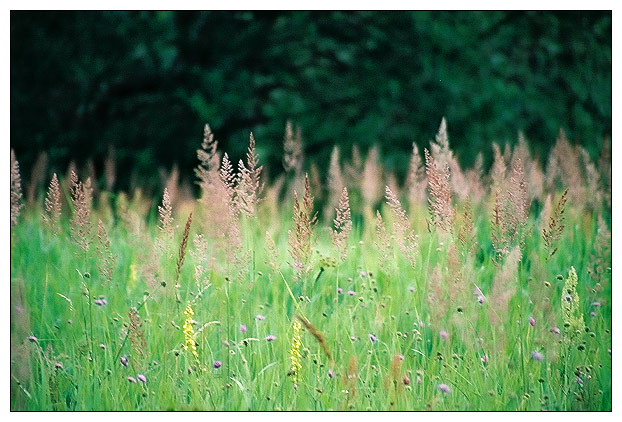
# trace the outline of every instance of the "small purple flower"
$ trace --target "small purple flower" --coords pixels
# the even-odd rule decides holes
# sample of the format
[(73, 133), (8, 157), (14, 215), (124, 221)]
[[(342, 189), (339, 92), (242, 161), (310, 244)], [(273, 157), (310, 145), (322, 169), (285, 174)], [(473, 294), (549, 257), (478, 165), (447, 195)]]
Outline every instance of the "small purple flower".
[(343, 289), (340, 287), (337, 288), (337, 293), (339, 294), (343, 294)]
[(408, 376), (405, 375), (403, 378), (403, 381), (404, 385), (408, 385), (410, 384), (410, 380)]
[(483, 295), (483, 294), (480, 288), (476, 286), (474, 290), (474, 294), (479, 295), (479, 296)]
[(104, 350), (106, 349), (106, 345), (102, 343), (102, 344), (99, 345), (100, 348)]
[(145, 376), (146, 375), (140, 374), (139, 375), (138, 373), (137, 378), (140, 382), (145, 383), (147, 382), (147, 380)]
[(128, 376), (127, 379), (128, 381), (133, 383), (137, 383), (137, 381), (134, 377)]
[(480, 304), (484, 304), (485, 300), (484, 296), (480, 295), (479, 295), (477, 299)]
[(378, 340), (376, 336), (370, 333), (368, 336), (370, 340), (373, 344), (377, 343)]
[(484, 354), (481, 358), (481, 362), (483, 363), (487, 363), (489, 362), (489, 358), (487, 354)]
[(266, 319), (265, 318), (263, 315), (258, 314), (256, 317), (256, 320), (262, 321)]
[(57, 362), (55, 365), (55, 366), (57, 369), (61, 369), (62, 370), (64, 368), (62, 363), (61, 362)]
[(27, 337), (27, 341), (28, 340), (31, 342), (36, 342), (34, 343), (38, 342), (38, 341), (37, 337), (30, 335), (32, 336)]
[(446, 331), (440, 331), (440, 333), (439, 333), (441, 338), (445, 340), (448, 339), (449, 335)]
[(408, 289), (410, 292), (414, 292), (415, 291), (415, 287), (411, 286), (409, 286)]
[(418, 375), (417, 378), (417, 384), (421, 385), (422, 384), (422, 380), (421, 376)]
[(596, 307), (600, 307), (601, 306), (600, 302), (596, 302), (598, 301), (594, 302), (593, 301), (592, 306)]
[(583, 378), (577, 377), (576, 381), (579, 385), (583, 385), (584, 383), (585, 382), (581, 379)]
[(404, 356), (400, 354), (397, 354), (396, 357), (398, 359), (401, 361), (404, 360)]
[(532, 359), (533, 359), (537, 361), (542, 361), (543, 359), (543, 355), (537, 351), (533, 351), (531, 355)]
[(357, 339), (357, 337), (355, 336), (351, 336), (350, 339), (352, 341), (356, 341)]
[(567, 302), (571, 302), (572, 301), (572, 297), (570, 295), (566, 295), (565, 298), (565, 299)]
[(596, 315), (596, 314), (593, 310), (591, 313), (590, 311), (590, 316), (595, 317)]
[(446, 384), (439, 384), (437, 387), (439, 390), (445, 394), (449, 394), (451, 391), (450, 387)]
[(99, 298), (95, 300), (94, 299), (93, 303), (99, 306), (104, 306), (108, 304), (108, 301), (104, 298)]
[(246, 325), (242, 324), (239, 327), (240, 332), (244, 333), (247, 332), (247, 329)]
[(367, 273), (365, 271), (361, 271), (360, 274), (360, 275), (362, 278), (366, 278), (367, 277)]
[(529, 324), (533, 327), (535, 327), (536, 322), (534, 318), (533, 317), (529, 317)]
[(221, 367), (222, 366), (222, 362), (220, 361), (214, 361), (213, 366), (214, 369), (217, 369)]
[(269, 342), (274, 340), (277, 338), (273, 335), (269, 335), (265, 337), (265, 340)]
[(328, 377), (332, 379), (334, 378), (334, 373), (331, 368), (330, 370), (329, 368), (328, 373)]
[(125, 356), (121, 356), (120, 359), (121, 364), (126, 367), (127, 367), (129, 363), (127, 357)]
[(559, 335), (561, 332), (559, 328), (557, 327), (552, 327), (550, 331), (552, 333)]
[(356, 295), (356, 292), (351, 290), (347, 292), (349, 294), (347, 295), (354, 296)]

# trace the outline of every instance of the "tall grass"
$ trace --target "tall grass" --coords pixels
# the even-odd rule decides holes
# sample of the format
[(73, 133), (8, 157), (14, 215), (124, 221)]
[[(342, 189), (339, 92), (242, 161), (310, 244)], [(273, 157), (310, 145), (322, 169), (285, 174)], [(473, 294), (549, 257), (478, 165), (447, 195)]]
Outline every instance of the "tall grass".
[[(169, 179), (161, 203), (145, 198), (140, 190), (129, 193), (96, 192), (90, 178), (82, 183), (72, 170), (68, 181), (53, 175), (46, 198), (23, 205), (18, 160), (11, 158), (11, 409), (18, 410), (611, 410), (611, 240), (610, 161), (595, 161), (561, 134), (544, 171), (522, 136), (516, 146), (494, 147), (495, 164), (486, 175), (479, 161), (473, 169), (462, 170), (449, 145), (447, 126), (444, 119), (435, 140), (424, 151), (424, 161), (414, 145), (405, 185), (383, 167), (379, 148), (371, 149), (363, 160), (358, 149), (343, 163), (337, 148), (332, 155), (328, 180), (323, 186), (306, 176), (301, 131), (288, 122), (285, 137), (284, 176), (271, 182), (263, 178), (252, 134), (247, 155), (235, 169), (226, 154), (221, 156), (210, 128), (206, 126), (196, 172), (202, 196), (194, 200)], [(105, 176), (109, 187), (114, 184), (114, 163), (110, 157)]]

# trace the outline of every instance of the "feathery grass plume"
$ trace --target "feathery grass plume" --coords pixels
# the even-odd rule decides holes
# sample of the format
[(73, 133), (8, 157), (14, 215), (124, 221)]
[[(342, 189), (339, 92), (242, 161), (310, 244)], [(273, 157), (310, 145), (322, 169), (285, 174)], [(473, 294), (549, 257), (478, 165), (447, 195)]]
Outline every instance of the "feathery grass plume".
[(311, 256), (311, 243), (313, 231), (317, 220), (317, 215), (313, 213), (313, 198), (310, 187), (308, 176), (305, 173), (305, 191), (302, 202), (300, 202), (296, 191), (294, 191), (293, 224), (293, 230), (288, 230), (289, 238), (288, 244), (290, 254), (293, 259), (293, 266), (299, 280), (308, 270), (308, 262)]
[(596, 284), (595, 288), (599, 290), (602, 289), (601, 283), (605, 280), (605, 274), (611, 271), (611, 232), (604, 218), (599, 215), (597, 221), (597, 229), (595, 238), (593, 242), (593, 250), (590, 254), (590, 267), (588, 271), (591, 277)]
[(174, 219), (172, 215), (173, 211), (168, 189), (165, 186), (163, 193), (162, 206), (158, 205), (159, 223), (158, 228), (162, 236), (162, 237), (156, 239), (156, 247), (162, 254), (168, 250), (167, 245), (172, 241), (174, 234)]
[[(227, 203), (232, 216), (235, 217), (239, 214), (239, 204), (238, 189), (237, 189), (239, 180), (238, 175), (235, 171), (227, 153), (225, 152), (219, 172), (220, 174), (220, 179), (225, 189)], [(239, 166), (243, 166), (242, 162)]]
[(46, 171), (48, 158), (47, 153), (44, 151), (40, 152), (32, 168), (31, 173), (30, 181), (27, 188), (27, 200), (28, 204), (34, 204), (35, 200), (36, 193), (40, 186), (44, 180)]
[(187, 246), (192, 220), (192, 211), (188, 217), (185, 226), (183, 234), (181, 240), (179, 248), (176, 271), (176, 279), (175, 277), (176, 284), (179, 280), (180, 272), (185, 259)]
[(347, 188), (344, 186), (342, 191), (338, 206), (336, 209), (336, 218), (333, 220), (334, 224), (334, 229), (330, 227), (330, 231), (333, 245), (338, 252), (342, 262), (345, 262), (348, 252), (347, 240), (352, 229), (352, 225), (350, 208)]
[(591, 160), (587, 151), (583, 147), (578, 147), (581, 154), (582, 162), (585, 172), (587, 193), (589, 191), (590, 199), (587, 204), (588, 208), (595, 212), (599, 211), (602, 205), (603, 195), (601, 188), (600, 174)]
[(582, 207), (585, 203), (585, 190), (583, 173), (580, 164), (579, 152), (568, 140), (564, 131), (560, 129), (560, 132), (555, 144), (549, 156), (549, 161), (547, 167), (547, 184), (550, 190), (555, 190), (560, 183), (563, 186), (568, 186), (569, 192), (569, 198), (575, 207)]
[(288, 374), (292, 376), (292, 380), (295, 385), (298, 381), (298, 376), (302, 367), (302, 356), (300, 350), (302, 345), (301, 336), (301, 332), (302, 326), (299, 320), (294, 320), (292, 325), (293, 331), (290, 349), (289, 353), (291, 365)]
[(522, 246), (526, 233), (529, 210), (531, 205), (528, 197), (526, 180), (524, 170), (521, 159), (517, 157), (512, 164), (512, 174), (510, 178), (511, 187), (508, 191), (507, 195), (509, 206), (504, 220), (506, 225), (504, 232), (509, 237), (512, 244), (518, 244)]
[(286, 125), (284, 141), (284, 150), (283, 165), (287, 173), (293, 171), (297, 176), (302, 171), (303, 155), (303, 147), (300, 127), (297, 127), (297, 131), (295, 136), (291, 121), (287, 121)]
[(198, 362), (199, 356), (197, 350), (193, 325), (194, 319), (193, 321), (194, 312), (191, 305), (188, 303), (185, 308), (184, 313), (186, 317), (184, 321), (183, 327), (184, 341), (184, 349), (189, 350), (194, 359)]
[(59, 222), (61, 214), (61, 191), (59, 181), (56, 173), (54, 173), (50, 184), (45, 202), (45, 212), (42, 216), (45, 224), (50, 231), (55, 235), (58, 233), (59, 227)]
[(490, 316), (491, 322), (496, 325), (502, 322), (499, 318), (507, 315), (509, 302), (516, 292), (517, 286), (517, 276), (518, 264), (521, 260), (522, 256), (521, 251), (519, 246), (515, 246), (506, 258), (502, 268), (497, 273), (494, 279), (491, 292), (489, 297), (491, 309)]
[(435, 138), (435, 142), (431, 142), (431, 153), (439, 168), (448, 168), (452, 178), (449, 181), (452, 189), (460, 200), (464, 200), (469, 192), (469, 185), (465, 176), (457, 160), (454, 156), (449, 146), (449, 141), (447, 131), (446, 119), (443, 117), (437, 134)]
[(328, 191), (328, 199), (326, 203), (324, 214), (326, 220), (329, 221), (333, 211), (339, 205), (340, 197), (345, 186), (344, 178), (341, 170), (340, 161), (340, 149), (335, 145), (331, 153), (328, 175), (327, 185)]
[(114, 146), (111, 143), (108, 147), (108, 150), (106, 158), (104, 162), (104, 173), (106, 184), (106, 190), (110, 192), (113, 190), (116, 179), (116, 155)]
[(218, 142), (216, 141), (209, 125), (207, 123), (204, 127), (204, 137), (201, 145), (201, 149), (197, 150), (197, 156), (200, 162), (199, 166), (195, 169), (195, 173), (198, 179), (200, 185), (212, 183), (215, 173), (218, 169), (220, 158), (217, 152), (217, 148)]
[(390, 187), (386, 185), (385, 192), (386, 200), (394, 215), (395, 220), (393, 224), (393, 230), (395, 235), (395, 239), (398, 243), (403, 256), (411, 265), (414, 269), (418, 246), (416, 237), (406, 213), (397, 197)]
[(507, 165), (505, 160), (497, 143), (492, 143), (493, 153), (493, 165), (490, 173), (491, 179), (491, 192), (499, 191), (504, 192), (507, 188), (506, 184), (507, 172)]
[(381, 199), (382, 195), (381, 182), (382, 184), (382, 170), (379, 163), (379, 150), (377, 145), (374, 145), (369, 151), (364, 164), (362, 175), (359, 176), (361, 192), (365, 206), (370, 214), (373, 206)]
[(71, 221), (71, 231), (72, 239), (80, 249), (87, 253), (93, 240), (92, 235), (92, 226), (90, 218), (92, 207), (92, 197), (91, 180), (89, 177), (85, 183), (78, 180), (76, 173), (72, 172), (70, 178), (71, 194), (74, 211)]
[(265, 263), (269, 266), (273, 273), (278, 273), (280, 266), (280, 254), (277, 248), (273, 239), (268, 231), (266, 231), (265, 240)]
[(544, 175), (538, 161), (534, 160), (531, 155), (529, 146), (523, 133), (519, 130), (518, 137), (518, 144), (515, 148), (512, 155), (513, 161), (517, 158), (519, 158), (523, 164), (527, 180), (528, 198), (532, 200), (537, 198), (542, 199), (544, 184)]
[(418, 206), (423, 205), (426, 201), (426, 191), (427, 183), (424, 165), (416, 143), (413, 142), (412, 147), (412, 151), (410, 159), (406, 185), (408, 189), (408, 199), (411, 212)]
[(454, 210), (451, 204), (451, 191), (449, 182), (450, 178), (449, 168), (447, 163), (442, 170), (438, 170), (436, 161), (430, 154), (427, 149), (424, 149), (424, 153), (426, 165), (426, 173), (428, 177), (428, 188), (429, 192), (428, 207), (431, 216), (432, 222), (436, 227), (450, 234), (453, 230)]
[(476, 234), (474, 228), (474, 224), (472, 208), (470, 196), (467, 196), (462, 215), (461, 224), (458, 230), (457, 238), (462, 250), (463, 257), (465, 256), (473, 251), (473, 249), (476, 243)]
[(263, 186), (261, 183), (261, 173), (263, 166), (258, 166), (258, 157), (256, 153), (255, 140), (252, 131), (250, 137), (248, 151), (246, 155), (247, 161), (246, 166), (240, 159), (239, 166), (239, 170), (238, 197), (240, 210), (248, 216), (252, 218), (256, 216), (257, 207), (259, 200), (259, 196), (263, 190)]
[(578, 277), (575, 269), (571, 266), (568, 277), (566, 278), (561, 297), (561, 306), (564, 325), (564, 338), (567, 343), (571, 342), (580, 335), (585, 332), (585, 323), (580, 308), (579, 298), (577, 290)]
[(542, 232), (545, 248), (547, 252), (547, 256), (546, 259), (548, 260), (554, 255), (557, 250), (556, 243), (560, 240), (564, 227), (564, 221), (565, 205), (566, 205), (568, 189), (565, 189), (556, 205), (552, 215), (548, 219), (548, 228), (544, 228)]
[(98, 255), (98, 259), (97, 266), (98, 270), (105, 280), (111, 282), (113, 278), (113, 272), (117, 257), (112, 252), (109, 238), (101, 218), (98, 221), (98, 228), (97, 232), (98, 244), (96, 248)]
[(131, 362), (138, 362), (140, 364), (146, 356), (147, 345), (140, 316), (136, 307), (131, 307), (128, 313), (130, 322), (129, 327), (129, 338), (134, 358)]
[(11, 175), (10, 179), (11, 189), (11, 227), (13, 227), (17, 224), (20, 211), (23, 206), (22, 201), (22, 197), (21, 178), (19, 170), (19, 164), (16, 159), (15, 154), (13, 149), (11, 149)]
[(376, 240), (374, 241), (378, 254), (378, 260), (379, 266), (386, 274), (390, 271), (393, 260), (393, 255), (391, 249), (391, 240), (381, 215), (377, 209), (376, 214)]
[(304, 325), (307, 330), (315, 337), (319, 344), (321, 348), (331, 362), (333, 361), (332, 356), (328, 347), (327, 341), (320, 331), (314, 326), (313, 326), (309, 320), (299, 315), (295, 315)]
[(363, 163), (358, 145), (354, 144), (351, 151), (351, 157), (350, 161), (344, 163), (345, 186), (360, 186), (360, 178), (363, 171)]

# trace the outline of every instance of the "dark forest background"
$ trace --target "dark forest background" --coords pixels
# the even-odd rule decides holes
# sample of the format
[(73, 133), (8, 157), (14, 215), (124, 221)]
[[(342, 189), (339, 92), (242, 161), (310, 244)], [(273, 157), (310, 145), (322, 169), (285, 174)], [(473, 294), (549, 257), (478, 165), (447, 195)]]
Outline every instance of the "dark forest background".
[(301, 127), (307, 163), (314, 160), (324, 172), (333, 145), (338, 144), (346, 157), (356, 142), (364, 153), (371, 144), (380, 144), (384, 166), (402, 176), (406, 170), (412, 141), (423, 147), (434, 137), (443, 116), (447, 118), (450, 143), (464, 166), (470, 166), (480, 150), (490, 163), (491, 141), (516, 143), (518, 130), (522, 131), (539, 157), (545, 157), (562, 127), (570, 139), (597, 155), (605, 137), (611, 133), (611, 12), (125, 12), (12, 12), (11, 17), (11, 141), (26, 180), (39, 153), (47, 151), (49, 175), (53, 171), (64, 174), (71, 160), (82, 166), (91, 159), (97, 175), (102, 175), (105, 158), (113, 145), (117, 172), (116, 189), (127, 189), (135, 182), (154, 190), (162, 187), (162, 174), (178, 164), (183, 181), (191, 182), (205, 122), (211, 125), (221, 150), (229, 152), (235, 162), (245, 151), (250, 131), (254, 131), (260, 158), (273, 176), (282, 169), (282, 142), (287, 119)]

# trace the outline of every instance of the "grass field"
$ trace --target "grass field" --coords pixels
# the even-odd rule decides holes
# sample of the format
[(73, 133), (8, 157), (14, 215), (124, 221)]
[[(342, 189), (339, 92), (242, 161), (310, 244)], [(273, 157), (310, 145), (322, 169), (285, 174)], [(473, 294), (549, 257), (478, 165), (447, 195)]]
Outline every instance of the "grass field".
[(285, 142), (285, 176), (265, 184), (252, 139), (248, 155), (236, 172), (207, 130), (198, 157), (197, 177), (202, 199), (193, 199), (174, 183), (168, 183), (164, 197), (149, 199), (138, 189), (128, 194), (100, 190), (87, 178), (63, 177), (32, 202), (22, 198), (17, 162), (12, 159), (11, 297), (11, 410), (611, 410), (611, 162), (606, 152), (594, 159), (560, 135), (552, 154), (542, 166), (531, 156), (525, 140), (503, 150), (495, 146), (495, 163), (487, 174), (477, 167), (463, 171), (450, 151), (444, 124), (428, 152), (413, 151), (408, 179), (399, 182), (383, 168), (378, 149), (342, 160), (334, 151), (328, 180), (321, 180), (312, 166), (305, 179), (301, 142), (288, 126)]

